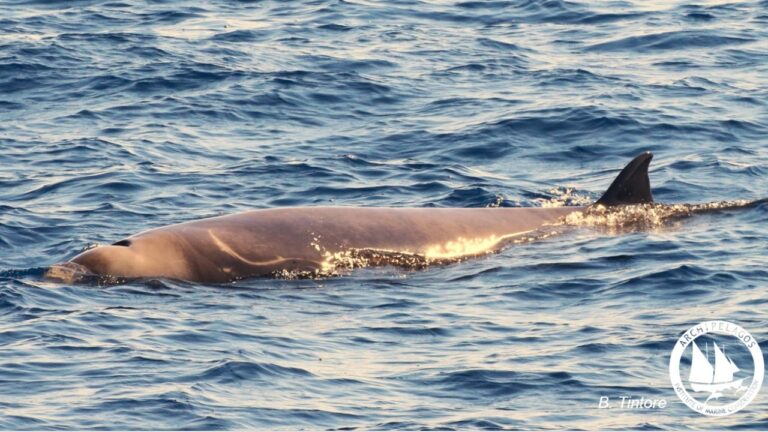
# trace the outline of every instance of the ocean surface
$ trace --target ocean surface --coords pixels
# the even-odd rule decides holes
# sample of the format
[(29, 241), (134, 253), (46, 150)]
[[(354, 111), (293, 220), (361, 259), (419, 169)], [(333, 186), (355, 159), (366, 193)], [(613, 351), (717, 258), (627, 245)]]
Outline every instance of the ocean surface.
[[(337, 277), (298, 280), (254, 279), (218, 286), (154, 279), (110, 286), (60, 284), (44, 279), (45, 268), (87, 249), (149, 228), (257, 208), (318, 205), (456, 207), (569, 205), (595, 201), (630, 158), (643, 151), (655, 152), (650, 175), (657, 202), (697, 203), (768, 198), (768, 1), (382, 1), (110, 1), (0, 0), (0, 429), (606, 429), (768, 429), (768, 387), (742, 412), (713, 419), (692, 411), (677, 398), (669, 381), (668, 362), (674, 343), (690, 326), (709, 319), (729, 320), (751, 331), (768, 355), (768, 204), (625, 228), (577, 225), (559, 235), (475, 260), (423, 269), (365, 268)], [(597, 409), (601, 396), (666, 399), (666, 409)]]

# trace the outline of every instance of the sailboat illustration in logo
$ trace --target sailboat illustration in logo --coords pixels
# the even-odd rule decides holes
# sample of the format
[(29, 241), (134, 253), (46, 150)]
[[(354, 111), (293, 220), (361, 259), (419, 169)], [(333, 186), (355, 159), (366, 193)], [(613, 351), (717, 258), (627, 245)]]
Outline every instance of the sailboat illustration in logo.
[[(715, 363), (714, 368), (709, 361), (708, 356), (704, 354), (694, 342), (692, 342), (692, 362), (689, 377), (689, 381), (692, 389), (696, 392), (710, 392), (707, 402), (713, 398), (717, 399), (729, 390), (739, 390), (742, 386), (743, 379), (734, 380), (734, 374), (740, 370), (733, 361), (728, 357), (724, 353), (716, 343), (714, 343)], [(708, 353), (708, 344), (705, 347)]]
[[(691, 327), (679, 337), (670, 355), (669, 368), (670, 381), (676, 394), (685, 405), (703, 415), (717, 417), (730, 415), (742, 409), (750, 403), (758, 393), (762, 385), (765, 371), (764, 356), (756, 339), (746, 330), (733, 322), (718, 320), (702, 321)], [(680, 361), (691, 359), (689, 369)], [(727, 353), (724, 345), (726, 340), (729, 340)], [(740, 363), (738, 367), (728, 353)], [(751, 365), (747, 354), (742, 347), (747, 350), (751, 359)], [(683, 375), (684, 371), (689, 373), (686, 380)]]

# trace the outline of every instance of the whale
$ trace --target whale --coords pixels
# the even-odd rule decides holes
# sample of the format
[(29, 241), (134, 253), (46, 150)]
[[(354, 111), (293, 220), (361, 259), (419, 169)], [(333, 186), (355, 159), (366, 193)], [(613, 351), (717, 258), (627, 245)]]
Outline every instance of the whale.
[(593, 207), (603, 208), (653, 202), (648, 171), (653, 154), (646, 152), (637, 156), (624, 167), (599, 200), (590, 206), (580, 206), (511, 208), (507, 207), (458, 208), (314, 207), (294, 207), (262, 209), (186, 222), (152, 229), (83, 252), (64, 262), (51, 266), (45, 275), (52, 280), (75, 281), (95, 276), (116, 281), (143, 278), (171, 279), (205, 283), (224, 283), (255, 277), (330, 275), (337, 268), (382, 265), (413, 265), (459, 261), (495, 252), (513, 243), (536, 238), (569, 215)]

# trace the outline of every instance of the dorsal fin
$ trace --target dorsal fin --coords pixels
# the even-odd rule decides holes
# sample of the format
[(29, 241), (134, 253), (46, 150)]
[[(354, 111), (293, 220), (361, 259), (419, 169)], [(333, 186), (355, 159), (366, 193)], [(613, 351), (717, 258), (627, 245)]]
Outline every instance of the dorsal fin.
[(644, 152), (636, 157), (623, 169), (600, 199), (595, 204), (607, 206), (647, 203), (652, 203), (653, 201), (648, 174), (648, 167), (654, 155), (650, 152)]

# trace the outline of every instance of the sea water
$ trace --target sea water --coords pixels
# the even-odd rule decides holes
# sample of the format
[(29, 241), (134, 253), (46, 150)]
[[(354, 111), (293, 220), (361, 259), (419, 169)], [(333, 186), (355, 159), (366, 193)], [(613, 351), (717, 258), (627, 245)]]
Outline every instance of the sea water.
[[(712, 419), (692, 411), (677, 398), (666, 369), (676, 340), (691, 326), (711, 318), (735, 322), (752, 333), (768, 354), (768, 208), (765, 204), (649, 223), (632, 229), (612, 229), (604, 223), (579, 223), (557, 235), (475, 260), (420, 269), (364, 268), (336, 277), (313, 279), (253, 279), (220, 286), (154, 279), (110, 286), (56, 284), (42, 278), (45, 268), (94, 245), (108, 243), (149, 228), (257, 208), (318, 205), (454, 207), (571, 205), (595, 201), (630, 158), (643, 151), (655, 152), (650, 175), (656, 201), (677, 205), (768, 197), (768, 2), (764, 1), (320, 1), (95, 1), (3, 0), (0, 9), (0, 429), (229, 429), (250, 427), (296, 429), (768, 428), (766, 389), (740, 413)], [(600, 398), (665, 401), (665, 407), (600, 409)]]

